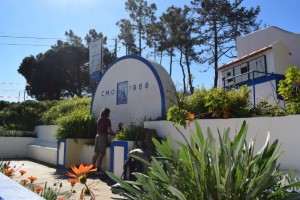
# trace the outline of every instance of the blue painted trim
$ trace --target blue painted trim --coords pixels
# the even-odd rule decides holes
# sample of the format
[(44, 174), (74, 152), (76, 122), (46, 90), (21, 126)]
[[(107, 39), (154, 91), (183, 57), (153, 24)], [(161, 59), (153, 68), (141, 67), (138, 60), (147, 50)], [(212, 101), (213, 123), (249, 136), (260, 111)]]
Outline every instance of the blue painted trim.
[[(276, 80), (276, 85), (278, 81), (284, 79), (284, 75), (278, 74), (270, 74), (268, 75), (256, 78), (246, 81), (238, 83), (235, 84), (235, 86), (239, 87), (243, 85), (251, 86), (263, 83), (274, 80)], [(233, 85), (232, 87), (234, 87)]]
[(256, 78), (243, 82), (241, 82), (234, 85), (239, 86), (245, 85), (250, 86), (252, 86), (253, 84), (255, 85), (263, 83), (274, 80), (276, 80), (276, 85), (278, 81), (284, 79), (285, 76), (281, 74), (275, 74), (273, 73), (265, 76), (264, 76)]
[[(58, 138), (57, 141), (57, 167), (63, 169), (65, 168), (66, 158), (66, 138)], [(63, 160), (63, 164), (59, 164), (58, 161), (59, 163), (59, 149), (60, 143), (64, 143), (64, 152), (63, 156), (64, 156)]]
[[(111, 67), (118, 62), (119, 62), (125, 59), (135, 59), (140, 61), (147, 65), (154, 75), (158, 84), (160, 92), (161, 100), (161, 117), (165, 117), (166, 116), (165, 99), (165, 95), (162, 82), (160, 77), (154, 66), (146, 59), (136, 55), (126, 55), (128, 56), (124, 56), (116, 60), (108, 66), (104, 72), (101, 76), (98, 84), (95, 90), (95, 92), (96, 92), (101, 81), (105, 74), (110, 68)], [(92, 99), (91, 107), (91, 111), (89, 112), (92, 112), (92, 106), (94, 101), (94, 97), (95, 93), (94, 92)]]
[(128, 157), (128, 142), (126, 141), (112, 141), (111, 146), (110, 163), (110, 172), (114, 173), (114, 148), (117, 147), (123, 147), (124, 149), (124, 157), (123, 164)]
[(112, 141), (111, 144), (110, 160), (110, 167), (109, 171), (113, 173), (113, 171), (114, 165), (113, 167), (114, 161), (114, 150), (115, 144), (114, 146), (114, 141)]
[[(256, 96), (255, 88), (257, 84), (259, 84), (275, 80), (276, 86), (276, 91), (277, 97), (279, 100), (283, 100), (283, 99), (278, 93), (278, 85), (279, 81), (284, 79), (285, 77), (285, 76), (281, 74), (277, 74), (271, 73), (264, 76), (256, 78), (246, 81), (238, 83), (231, 87), (239, 87), (243, 85), (247, 85), (248, 87), (252, 86), (253, 88), (253, 98), (254, 108), (256, 105), (255, 98), (256, 100), (255, 94)], [(254, 72), (252, 72), (252, 77), (254, 77)]]

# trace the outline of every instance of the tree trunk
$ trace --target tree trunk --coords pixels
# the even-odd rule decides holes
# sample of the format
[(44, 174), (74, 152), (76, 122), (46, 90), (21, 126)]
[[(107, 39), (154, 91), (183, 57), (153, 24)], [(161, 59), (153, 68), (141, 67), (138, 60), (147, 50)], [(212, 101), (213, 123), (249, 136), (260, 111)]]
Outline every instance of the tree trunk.
[(171, 50), (170, 60), (169, 73), (171, 77), (172, 74), (172, 70), (173, 56), (173, 47)]
[(217, 26), (216, 21), (214, 18), (213, 24), (214, 40), (214, 66), (215, 74), (214, 81), (214, 85), (215, 89), (217, 87), (218, 79), (218, 39)]
[(193, 84), (192, 81), (192, 75), (190, 69), (190, 64), (189, 59), (187, 55), (187, 52), (185, 55), (186, 64), (188, 72), (188, 81), (190, 89), (190, 93), (193, 94), (194, 90)]
[(182, 52), (181, 50), (180, 59), (180, 65), (182, 70), (183, 78), (183, 93), (186, 94), (186, 88), (185, 77), (186, 75), (185, 74), (184, 67), (182, 63)]
[(141, 56), (142, 52), (141, 41), (142, 43), (142, 29), (141, 18), (140, 18), (138, 23), (139, 23), (138, 27), (139, 26), (138, 30), (139, 34), (139, 56)]
[(160, 66), (162, 63), (163, 51), (160, 51)]

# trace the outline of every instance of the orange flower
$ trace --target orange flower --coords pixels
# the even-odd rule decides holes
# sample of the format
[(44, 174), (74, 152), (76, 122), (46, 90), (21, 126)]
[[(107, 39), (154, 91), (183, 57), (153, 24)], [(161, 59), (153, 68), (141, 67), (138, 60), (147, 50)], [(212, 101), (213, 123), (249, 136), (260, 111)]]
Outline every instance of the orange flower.
[(10, 168), (6, 168), (8, 169), (5, 169), (5, 175), (10, 177), (11, 176), (13, 175), (14, 169)]
[(6, 169), (10, 168), (10, 161), (6, 163), (4, 163), (4, 168)]
[(187, 124), (190, 128), (190, 122), (191, 122), (195, 119), (195, 115), (194, 114), (190, 114), (188, 117), (188, 121), (189, 120)]
[(65, 200), (65, 198), (63, 197), (58, 197), (57, 200)]
[(21, 175), (21, 176), (25, 174), (26, 172), (26, 171), (21, 169), (20, 171), (19, 169), (19, 171)]
[(43, 190), (43, 187), (41, 186), (36, 186), (35, 188), (34, 186), (34, 191), (38, 193)]
[(85, 166), (82, 164), (81, 163), (78, 169), (76, 166), (71, 166), (72, 170), (74, 173), (67, 172), (67, 175), (71, 177), (76, 178), (82, 183), (85, 184), (86, 182), (86, 175), (87, 173), (92, 172), (97, 170), (96, 168), (92, 169), (93, 168), (93, 164), (92, 164)]
[(194, 114), (190, 114), (188, 118), (189, 121), (193, 121), (195, 119), (195, 115)]
[(22, 179), (21, 181), (22, 185), (26, 185), (29, 180), (27, 179)]
[(32, 176), (28, 177), (28, 178), (31, 182), (32, 184), (36, 179), (37, 181), (37, 178)]
[(76, 179), (68, 179), (68, 182), (70, 182), (72, 187), (79, 181)]

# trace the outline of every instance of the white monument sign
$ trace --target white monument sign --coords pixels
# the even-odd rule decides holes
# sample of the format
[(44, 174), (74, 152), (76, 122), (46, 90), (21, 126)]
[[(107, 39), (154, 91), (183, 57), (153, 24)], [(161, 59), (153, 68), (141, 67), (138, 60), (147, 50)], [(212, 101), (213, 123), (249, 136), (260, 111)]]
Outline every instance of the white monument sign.
[(106, 69), (101, 78), (93, 97), (92, 106), (91, 110), (97, 118), (99, 117), (100, 111), (107, 106), (111, 111), (110, 118), (112, 122), (113, 129), (116, 129), (118, 124), (121, 122), (125, 124), (136, 123), (143, 121), (145, 119), (155, 119), (165, 117), (167, 110), (176, 102), (175, 93), (175, 88), (172, 80), (168, 73), (161, 65), (138, 56), (131, 55), (122, 57), (117, 60)]

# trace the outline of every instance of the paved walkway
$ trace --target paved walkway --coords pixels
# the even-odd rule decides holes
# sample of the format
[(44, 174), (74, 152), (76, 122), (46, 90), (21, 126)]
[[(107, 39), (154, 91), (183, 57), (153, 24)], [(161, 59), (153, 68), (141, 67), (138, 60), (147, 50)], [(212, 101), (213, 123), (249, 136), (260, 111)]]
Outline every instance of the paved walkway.
[[(55, 182), (58, 186), (61, 182), (62, 186), (59, 193), (69, 193), (71, 189), (71, 184), (67, 180), (70, 178), (65, 175), (67, 170), (61, 169), (56, 169), (55, 167), (29, 160), (11, 160), (10, 166), (26, 170), (26, 175), (25, 173), (22, 177), (18, 177), (19, 173), (16, 173), (16, 175), (13, 179), (19, 181), (23, 179), (27, 179), (29, 176), (33, 176), (38, 179), (34, 182), (37, 186), (38, 185), (44, 186), (47, 181), (47, 186), (51, 186), (53, 188), (59, 188), (59, 186), (54, 187)], [(96, 199), (103, 200), (108, 200), (113, 198), (111, 197), (121, 197), (111, 193), (110, 187), (107, 182), (108, 182), (108, 178), (101, 180), (97, 177), (93, 175), (94, 176), (88, 176), (87, 184), (92, 186), (94, 194), (96, 195)], [(80, 183), (76, 183), (73, 190), (77, 191), (69, 199), (75, 200), (79, 199), (80, 193), (84, 186)], [(87, 196), (86, 199), (90, 199)]]

